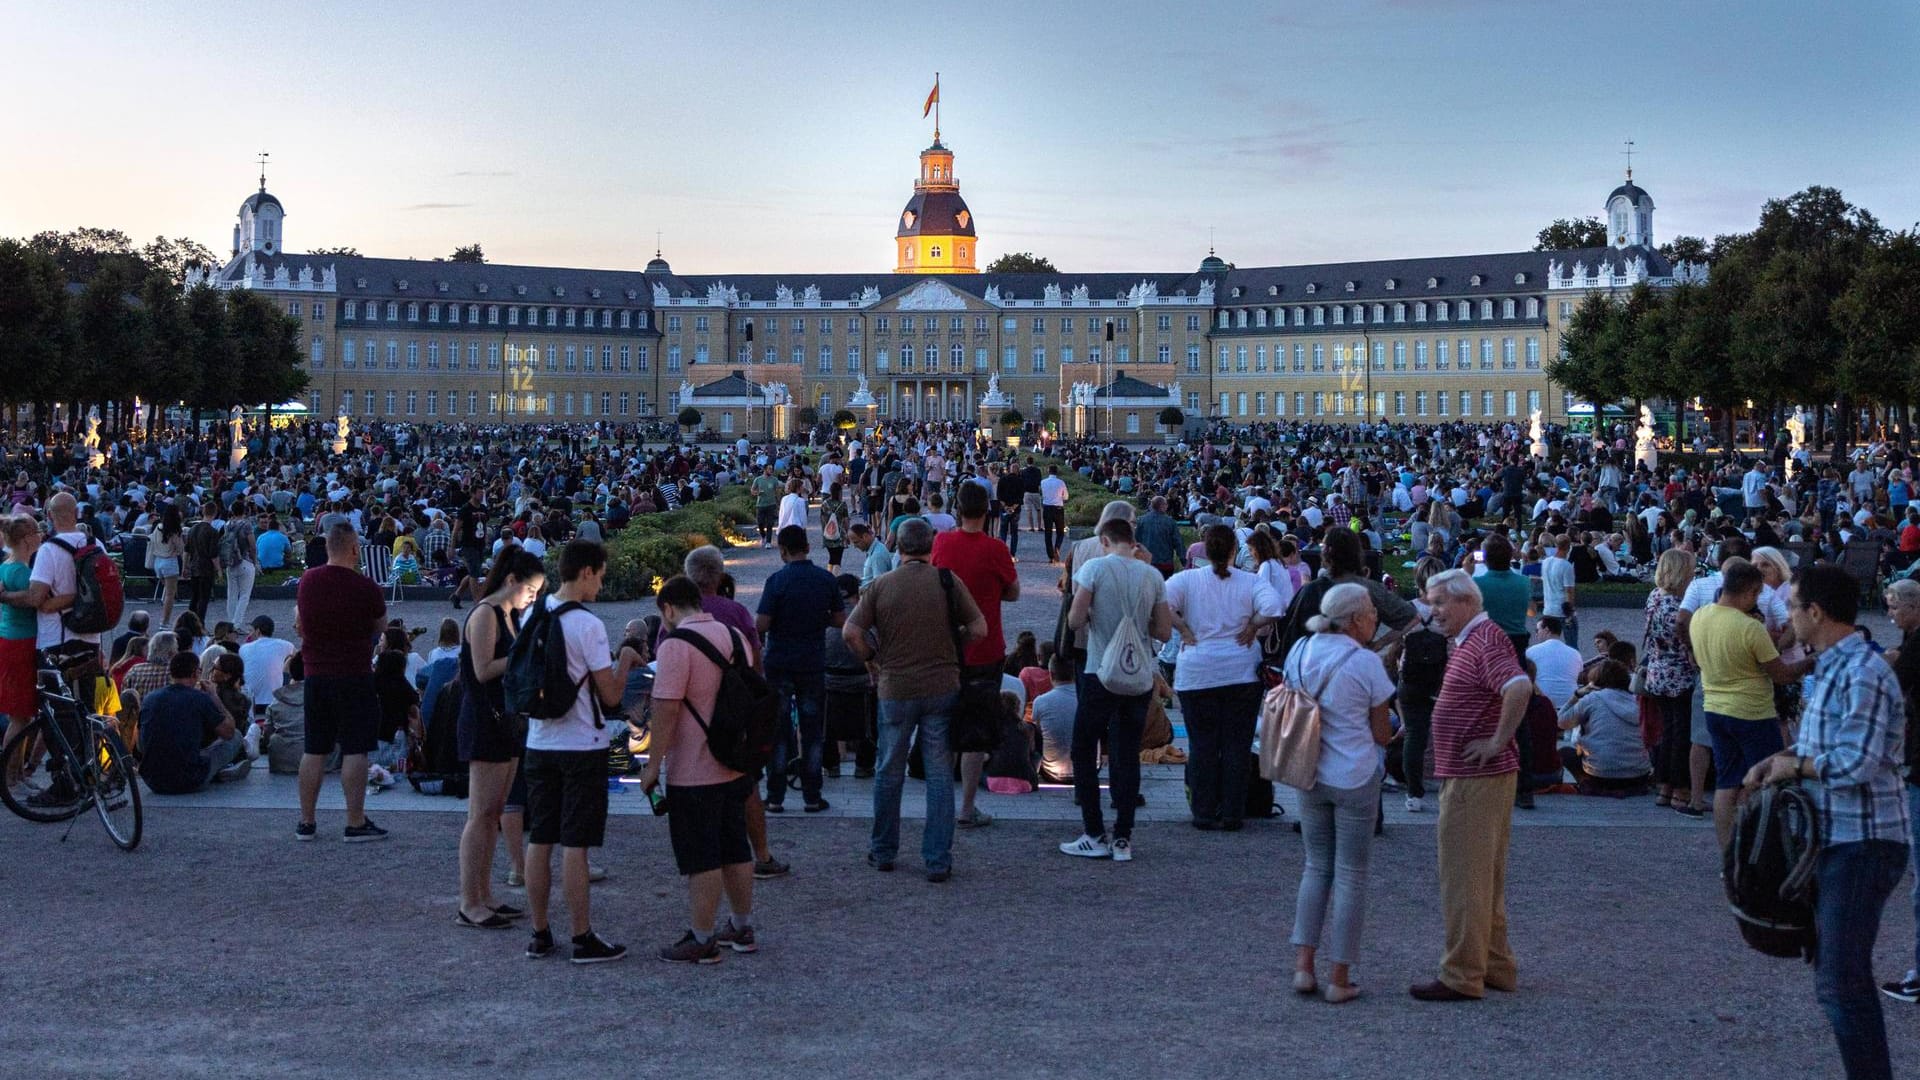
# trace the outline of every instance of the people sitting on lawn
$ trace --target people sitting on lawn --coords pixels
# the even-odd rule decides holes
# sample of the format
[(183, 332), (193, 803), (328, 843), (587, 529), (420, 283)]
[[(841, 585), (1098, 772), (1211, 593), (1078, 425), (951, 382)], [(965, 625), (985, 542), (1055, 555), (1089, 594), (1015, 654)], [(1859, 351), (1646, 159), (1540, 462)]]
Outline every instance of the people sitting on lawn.
[(1559, 717), (1560, 730), (1577, 732), (1573, 745), (1559, 747), (1559, 758), (1581, 794), (1620, 796), (1645, 794), (1652, 769), (1640, 726), (1638, 700), (1631, 692), (1629, 668), (1610, 658), (1597, 666), (1591, 683)]
[(218, 780), (235, 779), (249, 770), (252, 761), (245, 756), (245, 739), (233, 716), (219, 703), (211, 683), (202, 677), (199, 657), (190, 652), (177, 652), (168, 663), (169, 684), (140, 699), (141, 776), (157, 794), (188, 794), (199, 791)]

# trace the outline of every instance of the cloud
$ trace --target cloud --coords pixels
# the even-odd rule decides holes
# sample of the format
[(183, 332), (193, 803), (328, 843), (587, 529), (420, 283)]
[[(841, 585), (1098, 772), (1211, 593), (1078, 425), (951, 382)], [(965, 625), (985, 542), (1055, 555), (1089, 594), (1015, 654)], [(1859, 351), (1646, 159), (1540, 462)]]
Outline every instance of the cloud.
[(399, 207), (402, 212), (446, 210), (471, 207), (475, 204), (469, 203), (426, 202)]
[(473, 178), (500, 178), (516, 176), (515, 172), (511, 170), (462, 170), (447, 174), (452, 177)]

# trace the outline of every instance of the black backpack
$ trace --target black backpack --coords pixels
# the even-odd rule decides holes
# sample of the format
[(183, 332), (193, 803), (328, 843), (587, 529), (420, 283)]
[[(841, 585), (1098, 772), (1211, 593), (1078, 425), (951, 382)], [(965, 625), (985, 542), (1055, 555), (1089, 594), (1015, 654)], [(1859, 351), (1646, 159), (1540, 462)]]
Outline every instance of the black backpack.
[(710, 751), (717, 762), (735, 772), (751, 775), (766, 767), (772, 760), (779, 731), (780, 698), (762, 674), (752, 667), (738, 632), (729, 627), (733, 648), (732, 659), (724, 658), (706, 637), (682, 628), (667, 635), (667, 640), (679, 640), (690, 644), (723, 672), (711, 718), (702, 718), (689, 701), (686, 708), (706, 734)]
[[(537, 719), (554, 719), (564, 716), (573, 706), (591, 675), (576, 681), (570, 675), (567, 660), (567, 645), (562, 616), (569, 611), (585, 609), (578, 601), (568, 601), (550, 609), (544, 602), (536, 602), (511, 647), (506, 671), (503, 677), (505, 702), (508, 712)], [(589, 693), (596, 727), (604, 727), (597, 693)]]
[(1405, 635), (1400, 663), (1398, 692), (1402, 704), (1428, 708), (1436, 701), (1444, 678), (1449, 657), (1449, 644), (1446, 636), (1431, 628), (1430, 619), (1426, 619)]
[(1819, 825), (1813, 797), (1798, 783), (1766, 786), (1742, 802), (1723, 860), (1725, 890), (1740, 932), (1750, 947), (1771, 956), (1814, 960), (1817, 945), (1813, 876), (1820, 847)]

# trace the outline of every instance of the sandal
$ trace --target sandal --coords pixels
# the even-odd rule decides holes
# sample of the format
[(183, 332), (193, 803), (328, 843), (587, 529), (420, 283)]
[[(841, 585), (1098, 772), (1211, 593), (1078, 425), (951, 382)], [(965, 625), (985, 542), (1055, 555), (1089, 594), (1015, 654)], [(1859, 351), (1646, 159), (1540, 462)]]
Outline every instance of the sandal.
[(512, 921), (496, 913), (491, 913), (484, 919), (476, 921), (466, 916), (464, 912), (457, 912), (455, 922), (457, 927), (490, 930), (498, 930), (509, 929), (513, 925)]
[(526, 911), (507, 905), (499, 905), (491, 909), (494, 915), (509, 920), (515, 920), (525, 917)]

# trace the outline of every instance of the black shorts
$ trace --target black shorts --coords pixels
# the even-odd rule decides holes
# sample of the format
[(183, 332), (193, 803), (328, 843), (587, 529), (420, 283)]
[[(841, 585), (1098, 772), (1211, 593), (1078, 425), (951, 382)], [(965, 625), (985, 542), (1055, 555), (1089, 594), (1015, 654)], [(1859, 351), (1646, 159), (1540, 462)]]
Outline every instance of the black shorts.
[(526, 722), (507, 717), (488, 702), (476, 700), (477, 695), (468, 692), (462, 699), (456, 726), (456, 746), (458, 759), (462, 762), (503, 763), (519, 758), (525, 749)]
[(753, 861), (753, 853), (747, 837), (745, 810), (747, 796), (754, 786), (753, 778), (743, 777), (726, 783), (686, 787), (672, 786), (668, 788), (667, 804), (671, 844), (679, 874), (689, 876)]
[(369, 675), (334, 676), (316, 675), (304, 679), (304, 706), (305, 720), (304, 749), (306, 754), (327, 755), (337, 748), (342, 755), (368, 754), (377, 746), (377, 729), (382, 713), (373, 676)]
[(483, 548), (461, 548), (458, 553), (461, 561), (464, 565), (469, 576), (479, 580), (484, 577), (483, 568), (487, 551)]
[(603, 846), (608, 807), (607, 772), (608, 753), (603, 749), (564, 751), (527, 749), (523, 765), (527, 783), (526, 817), (528, 843), (578, 848)]

